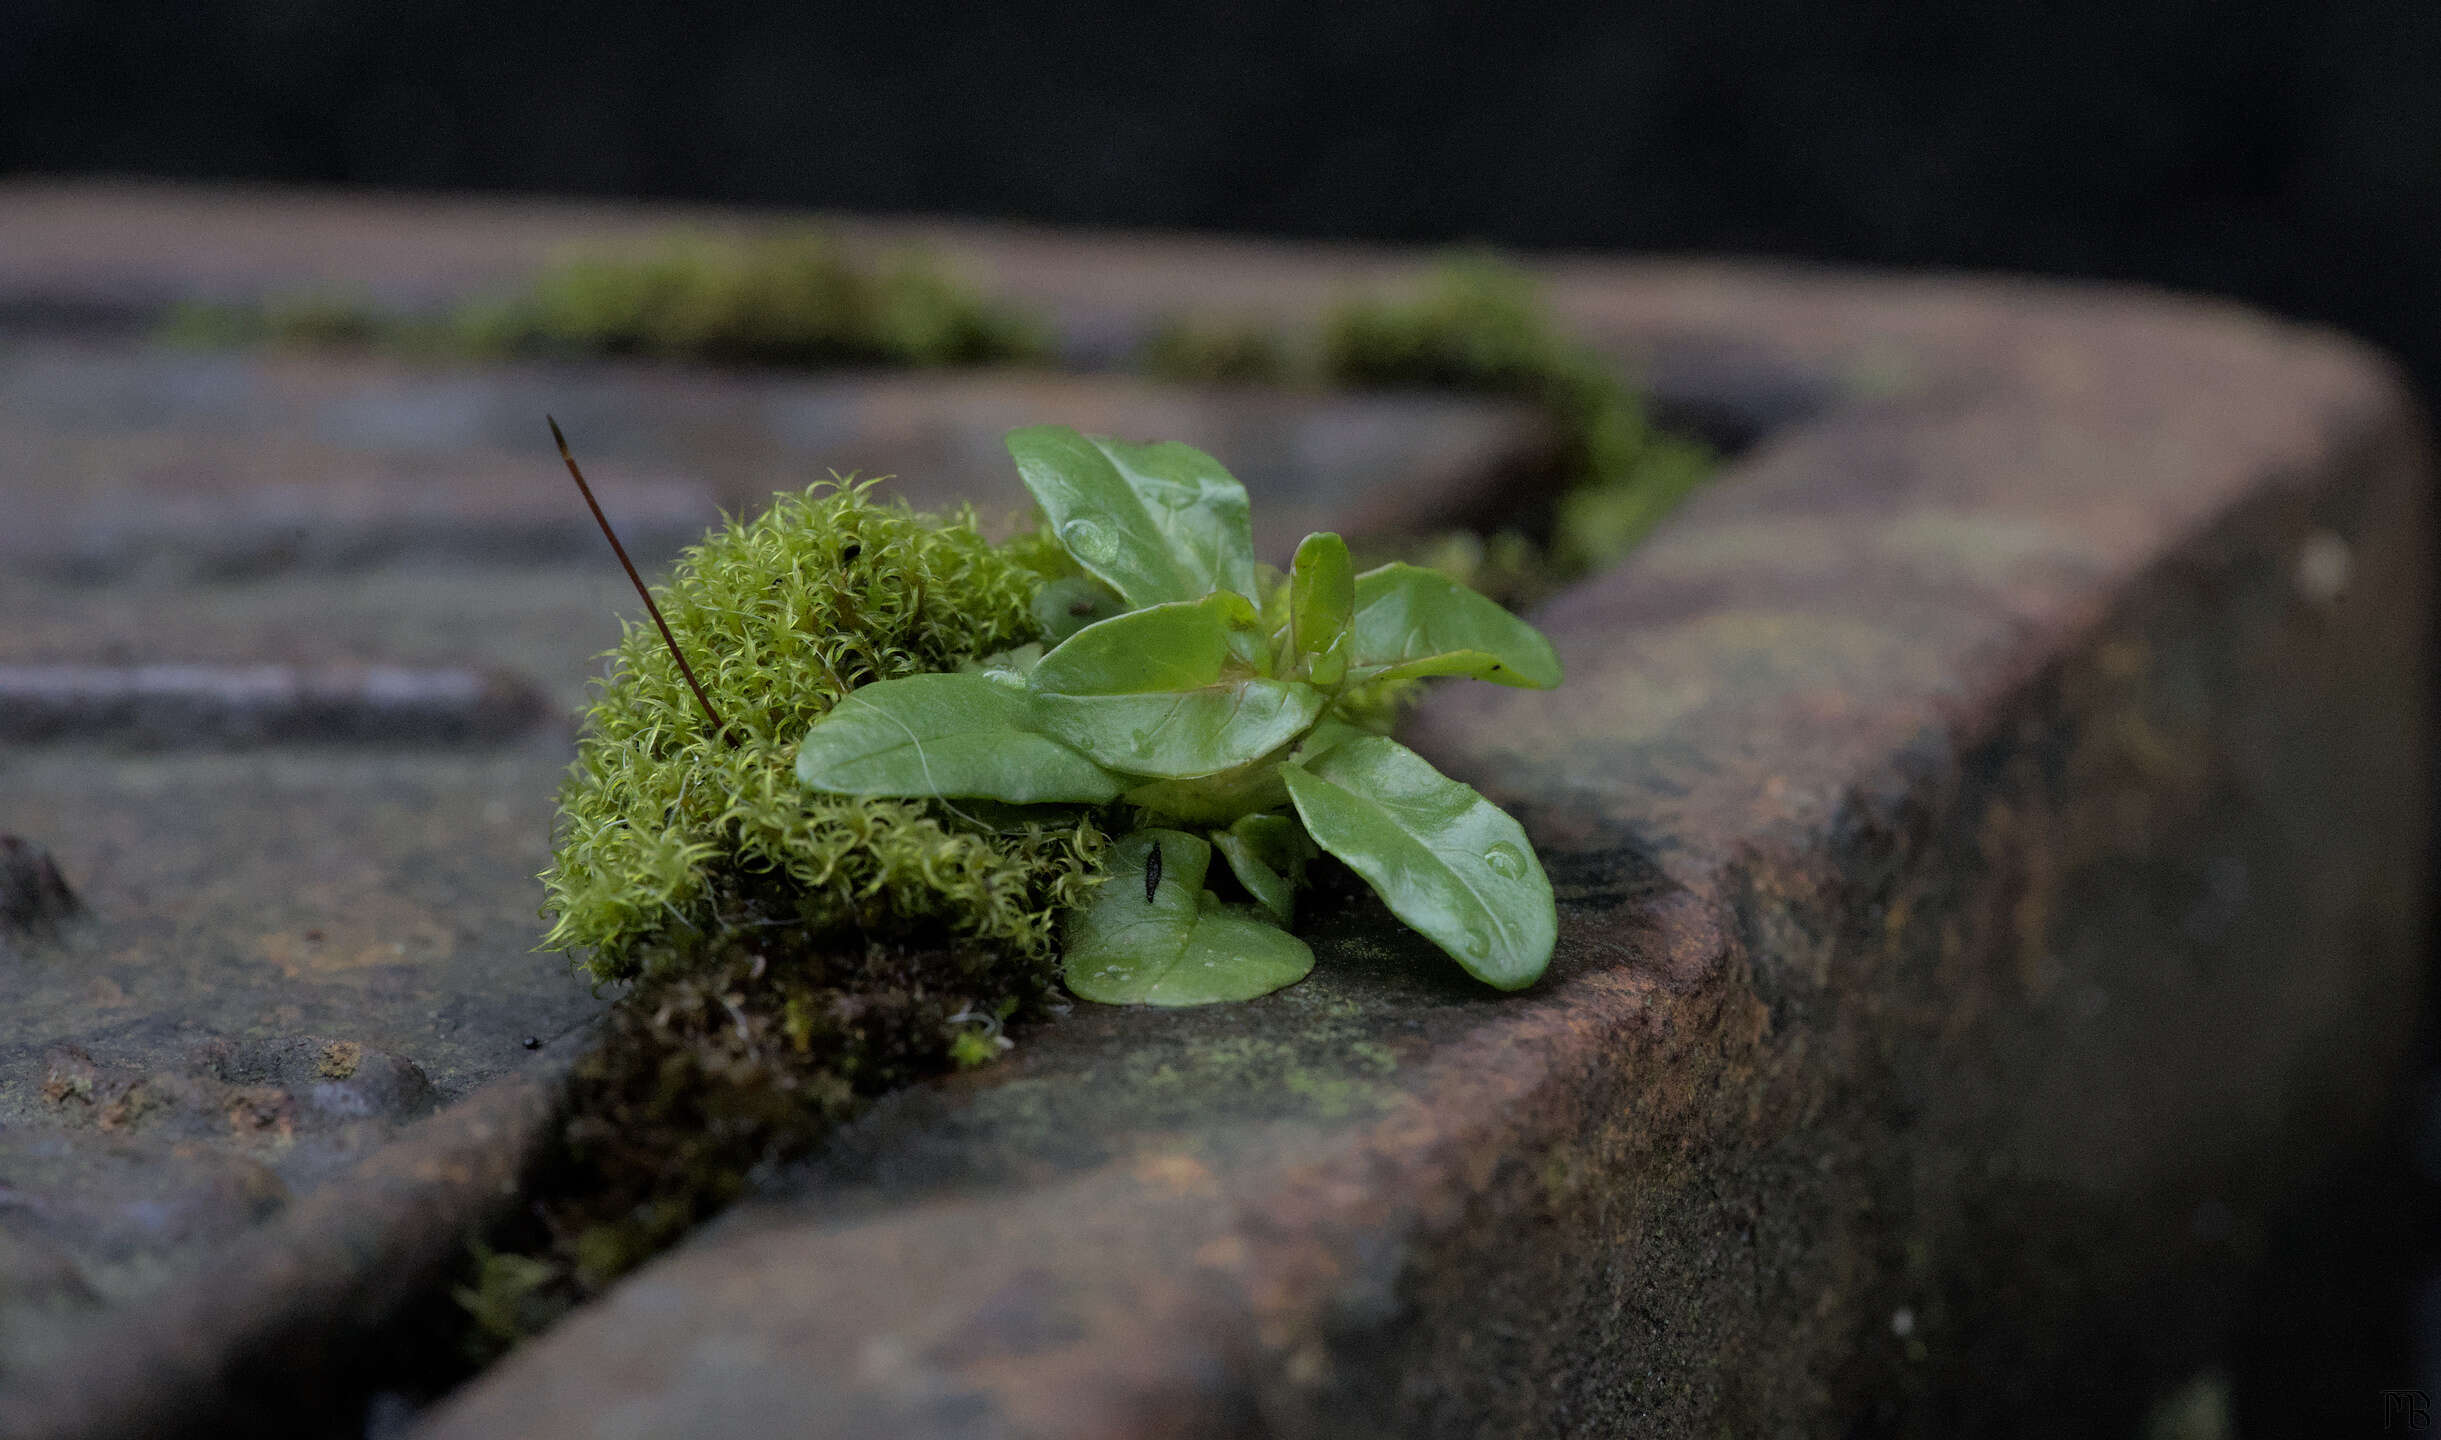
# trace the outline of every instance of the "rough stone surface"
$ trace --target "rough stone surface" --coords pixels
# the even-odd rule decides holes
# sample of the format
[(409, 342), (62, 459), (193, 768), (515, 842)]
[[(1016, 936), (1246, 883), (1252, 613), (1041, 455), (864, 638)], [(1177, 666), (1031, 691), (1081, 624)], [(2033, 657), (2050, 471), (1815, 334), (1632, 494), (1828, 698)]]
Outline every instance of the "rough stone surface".
[[(1713, 329), (1713, 352), (1764, 347), (1850, 399), (1770, 437), (1622, 570), (1562, 597), (1544, 616), (1573, 672), (1558, 696), (1451, 691), (1417, 717), (1417, 742), (1525, 816), (1560, 889), (1563, 939), (1552, 979), (1520, 999), (1478, 993), (1364, 903), (1328, 923), (1314, 980), (1250, 1006), (1189, 1015), (1083, 1010), (1025, 1037), (1011, 1063), (889, 1102), (812, 1164), (474, 1384), (423, 1434), (964, 1434), (2081, 1433), (2133, 1426), (2153, 1394), (2220, 1355), (2267, 1215), (2336, 1152), (2369, 1139), (2419, 1013), (2428, 462), (2401, 392), (2384, 368), (2345, 346), (2210, 307), (2014, 286), (1625, 274), (1579, 312), (1628, 338)], [(2336, 546), (2349, 557), (2343, 586), (2311, 578)]]
[[(2394, 380), (2361, 352), (2227, 308), (2071, 288), (1579, 261), (1549, 269), (1565, 314), (1715, 431), (1762, 439), (1623, 569), (1563, 596), (1545, 616), (1573, 672), (1558, 696), (1444, 693), (1417, 717), (1414, 740), (1525, 817), (1562, 896), (1554, 976), (1521, 998), (1481, 993), (1356, 896), (1324, 910), (1314, 979), (1252, 1005), (1178, 1014), (1082, 1008), (1028, 1033), (1008, 1062), (887, 1100), (815, 1158), (426, 1417), (428, 1435), (2090, 1432), (2219, 1356), (2267, 1214), (2371, 1131), (2417, 1014), (2424, 802), (2427, 453)], [(517, 1041), (576, 1030), (592, 1006), (532, 945), (531, 886), (565, 734), (547, 726), (486, 746), (141, 753), (87, 742), (0, 751), (0, 817), (51, 847), (92, 910), (38, 948), (0, 949), (21, 996), (0, 1035), (0, 1185), (1, 1304), (0, 1431), (104, 1436), (278, 1421), (362, 1393), (365, 1337), (514, 1185), (552, 1092)], [(1364, 477), (1305, 497), (1319, 515), (1377, 498), (1449, 515), (1505, 443), (1421, 420), (1067, 380), (791, 382), (616, 366), (520, 367), (479, 379), (382, 362), (179, 356), (53, 333), (0, 348), (0, 447), (72, 541), (0, 539), (0, 662), (490, 665), (571, 700), (621, 601), (608, 567), (506, 565), (452, 528), (457, 506), (552, 556), (583, 554), (583, 534), (509, 494), (530, 475), (509, 415), (548, 400), (602, 475), (678, 535), (691, 495), (735, 502), (800, 453), (961, 477), (997, 427), (1068, 395), (1087, 424), (1300, 458), (1276, 472)], [(640, 244), (668, 215), (18, 186), (0, 204), (0, 309), (135, 322), (167, 298), (326, 285), (415, 303), (506, 281), (573, 239)], [(922, 238), (1057, 315), (1073, 355), (1111, 355), (1169, 308), (1244, 306), (1296, 319), (1348, 288), (1413, 274), (1412, 256), (851, 224), (859, 244)], [(110, 531), (86, 502), (113, 484), (172, 499), (193, 483), (199, 541)], [(399, 415), (456, 437), (442, 453), (396, 444)], [(87, 419), (60, 406), (117, 375)], [(414, 546), (368, 540), (420, 513)]]
[[(650, 363), (464, 367), (349, 354), (189, 352), (84, 336), (28, 335), (0, 344), (0, 460), (15, 510), (0, 534), (0, 560), (74, 601), (80, 584), (209, 583), (422, 567), (594, 563), (601, 538), (551, 458), (544, 413), (559, 418), (634, 554), (666, 559), (713, 519), (834, 473), (893, 476), (885, 490), (923, 506), (973, 501), (988, 521), (1005, 526), (1026, 504), (999, 439), (1010, 427), (1043, 419), (1194, 443), (1235, 457), (1240, 476), (1263, 497), (1261, 548), (1282, 562), (1314, 523), (1437, 522), (1477, 501), (1485, 473), (1536, 470), (1552, 443), (1541, 418), (1517, 406), (1426, 394), (1332, 397), (1287, 391), (1189, 390), (1124, 378), (1030, 374), (733, 375)], [(13, 216), (0, 196), (0, 253), (8, 253)]]

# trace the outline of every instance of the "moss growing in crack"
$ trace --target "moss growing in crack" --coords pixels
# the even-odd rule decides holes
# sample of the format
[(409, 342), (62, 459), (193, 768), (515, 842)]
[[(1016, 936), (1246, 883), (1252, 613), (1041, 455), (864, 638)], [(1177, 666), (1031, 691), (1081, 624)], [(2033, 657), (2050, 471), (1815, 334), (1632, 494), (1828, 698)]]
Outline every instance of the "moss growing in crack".
[(1561, 386), (1591, 387), (1587, 369), (1601, 369), (1555, 330), (1530, 275), (1487, 256), (1466, 256), (1445, 261), (1418, 292), (1408, 298), (1369, 298), (1344, 303), (1325, 318), (1322, 340), (1324, 373), (1341, 383), (1479, 390), (1544, 397)]
[(529, 1207), (471, 1255), (454, 1296), (463, 1313), (459, 1343), (463, 1360), (481, 1364), (549, 1325), (736, 1199), (756, 1172), (804, 1153), (863, 1098), (997, 1054), (996, 1024), (978, 1025), (974, 1017), (1006, 1015), (1041, 995), (1053, 969), (983, 945), (864, 940), (796, 927), (794, 897), (772, 877), (736, 876), (723, 904), (742, 920), (688, 970), (641, 982), (606, 1018), (604, 1031), (571, 1078), (569, 1121), (537, 1178)]
[(268, 344), (325, 345), (362, 347), (392, 343), (420, 323), (389, 312), (362, 296), (308, 290), (251, 303), (184, 300), (171, 307), (154, 333), (169, 344), (200, 349), (240, 348)]
[(569, 1081), (569, 1117), (529, 1181), (527, 1202), (468, 1251), (443, 1305), (432, 1304), (412, 1321), (410, 1369), (436, 1394), (550, 1325), (739, 1197), (756, 1174), (803, 1154), (864, 1098), (999, 1054), (998, 1023), (1043, 993), (1051, 970), (985, 946), (876, 940), (808, 932), (788, 922), (794, 901), (772, 877), (731, 876), (725, 908), (753, 918), (683, 972), (642, 980), (614, 1007)]
[[(716, 953), (746, 925), (786, 925), (832, 934), (937, 936), (1037, 960), (1049, 954), (1057, 913), (1085, 895), (1103, 838), (1088, 819), (995, 830), (940, 802), (809, 796), (793, 776), (794, 747), (846, 691), (868, 682), (945, 669), (1037, 637), (1031, 602), (1044, 577), (1018, 548), (993, 547), (965, 514), (942, 519), (872, 502), (865, 486), (831, 485), (780, 498), (762, 517), (730, 523), (684, 555), (659, 593), (665, 617), (729, 728), (716, 735), (651, 626), (629, 623), (586, 719), (578, 757), (563, 788), (555, 859), (544, 877), (555, 922), (545, 944), (586, 953), (585, 968), (601, 982), (677, 973)], [(752, 921), (723, 907), (732, 876), (774, 881)]]
[(928, 367), (1026, 363), (1046, 360), (1052, 349), (1048, 328), (1023, 310), (983, 295), (919, 253), (872, 262), (816, 231), (748, 241), (678, 236), (643, 257), (576, 257), (551, 265), (514, 293), (421, 313), (384, 306), (362, 296), (303, 293), (244, 303), (186, 303), (172, 309), (157, 333), (171, 343), (217, 348), (269, 344), (360, 346), (421, 355), (636, 355), (774, 367), (883, 366)]
[(976, 365), (1043, 359), (1051, 349), (1044, 327), (1011, 306), (989, 300), (918, 255), (876, 265), (858, 260), (829, 237), (810, 232), (750, 242), (678, 238), (644, 259), (574, 259), (545, 270), (524, 293), (502, 302), (464, 307), (454, 323), (468, 345), (482, 350), (633, 354), (779, 366), (876, 364), (918, 366)]
[(1513, 395), (1533, 401), (1553, 415), (1559, 432), (1562, 485), (1543, 546), (1513, 532), (1495, 536), (1472, 556), (1448, 548), (1438, 557), (1458, 579), (1514, 604), (1538, 597), (1538, 591), (1618, 560), (1716, 467), (1708, 446), (1652, 428), (1638, 394), (1618, 375), (1616, 363), (1558, 329), (1530, 274), (1487, 256), (1450, 260), (1411, 298), (1346, 303), (1327, 319), (1322, 339), (1323, 369), (1333, 383), (1444, 388)]
[(1180, 316), (1163, 324), (1146, 340), (1136, 355), (1137, 369), (1154, 378), (1188, 384), (1287, 385), (1299, 382), (1300, 370), (1285, 339), (1271, 326), (1256, 322)]

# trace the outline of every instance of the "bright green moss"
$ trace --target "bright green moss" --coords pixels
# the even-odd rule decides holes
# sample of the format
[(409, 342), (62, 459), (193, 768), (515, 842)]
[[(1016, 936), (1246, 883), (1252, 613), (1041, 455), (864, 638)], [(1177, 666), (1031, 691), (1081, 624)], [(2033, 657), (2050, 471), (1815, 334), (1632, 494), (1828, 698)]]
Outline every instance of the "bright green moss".
[(1086, 894), (1103, 837), (1088, 819), (998, 831), (943, 802), (808, 796), (791, 772), (796, 742), (847, 690), (872, 681), (938, 670), (1036, 638), (1030, 604), (1043, 575), (981, 537), (968, 513), (942, 519), (872, 502), (863, 486), (830, 485), (783, 497), (753, 521), (732, 521), (683, 556), (657, 594), (670, 626), (738, 743), (715, 736), (653, 626), (630, 622), (585, 721), (577, 760), (563, 788), (555, 861), (544, 876), (555, 921), (547, 946), (589, 952), (585, 967), (603, 982), (670, 973), (713, 952), (740, 927), (786, 920), (800, 933), (909, 935), (971, 941), (1038, 960), (1049, 956), (1057, 913)]

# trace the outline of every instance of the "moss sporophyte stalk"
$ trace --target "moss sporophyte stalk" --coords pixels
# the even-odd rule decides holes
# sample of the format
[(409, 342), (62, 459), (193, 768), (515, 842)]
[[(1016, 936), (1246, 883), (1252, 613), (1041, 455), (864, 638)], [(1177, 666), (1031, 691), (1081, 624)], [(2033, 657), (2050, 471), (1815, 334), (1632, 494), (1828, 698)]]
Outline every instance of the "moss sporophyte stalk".
[[(1245, 491), (1214, 458), (1177, 443), (1137, 445), (1042, 425), (1011, 433), (1007, 446), (1045, 518), (1039, 529), (995, 546), (965, 513), (934, 517), (875, 502), (862, 484), (819, 486), (717, 532), (685, 555), (660, 593), (667, 634), (630, 624), (594, 705), (568, 782), (550, 885), (554, 946), (581, 951), (600, 980), (685, 973), (778, 942), (855, 949), (878, 943), (941, 945), (1034, 966), (1058, 958), (1067, 988), (1088, 1001), (1180, 1005), (1252, 998), (1303, 978), (1314, 956), (1289, 930), (1310, 863), (1332, 855), (1468, 973), (1502, 990), (1528, 986), (1548, 965), (1556, 921), (1550, 884), (1518, 823), (1384, 734), (1403, 696), (1427, 676), (1465, 676), (1538, 689), (1560, 682), (1558, 658), (1532, 627), (1440, 573), (1398, 563), (1357, 574), (1338, 535), (1309, 535), (1285, 575), (1254, 562)], [(692, 658), (704, 695), (690, 693), (680, 656)]]

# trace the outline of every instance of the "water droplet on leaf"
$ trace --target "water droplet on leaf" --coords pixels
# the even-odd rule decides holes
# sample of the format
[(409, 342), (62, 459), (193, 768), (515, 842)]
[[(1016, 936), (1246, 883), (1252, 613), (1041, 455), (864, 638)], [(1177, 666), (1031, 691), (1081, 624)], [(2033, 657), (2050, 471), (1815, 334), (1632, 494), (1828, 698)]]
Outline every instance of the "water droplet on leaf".
[(1515, 846), (1503, 842), (1495, 844), (1488, 849), (1485, 858), (1487, 866), (1496, 874), (1504, 878), (1515, 879), (1523, 875), (1526, 869), (1525, 858)]
[(1080, 517), (1068, 521), (1058, 529), (1062, 543), (1077, 560), (1089, 563), (1103, 563), (1113, 558), (1117, 552), (1117, 542), (1102, 524), (1089, 518)]

